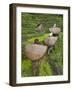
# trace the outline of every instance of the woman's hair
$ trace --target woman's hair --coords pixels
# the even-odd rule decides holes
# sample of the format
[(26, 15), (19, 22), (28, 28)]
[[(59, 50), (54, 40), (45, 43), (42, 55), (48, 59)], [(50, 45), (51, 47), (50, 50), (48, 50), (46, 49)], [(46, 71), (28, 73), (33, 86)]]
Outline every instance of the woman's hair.
[(35, 39), (34, 42), (34, 44), (40, 44), (40, 43), (39, 39)]

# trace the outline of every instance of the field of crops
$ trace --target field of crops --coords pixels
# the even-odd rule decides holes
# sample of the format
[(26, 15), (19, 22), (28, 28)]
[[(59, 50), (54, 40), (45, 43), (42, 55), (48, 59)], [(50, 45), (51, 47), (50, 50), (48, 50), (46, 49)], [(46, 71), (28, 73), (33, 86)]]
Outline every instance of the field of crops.
[[(33, 43), (35, 39), (39, 39), (39, 40), (43, 46), (44, 42), (44, 41), (48, 36), (50, 32), (49, 33), (49, 28), (53, 26), (54, 22), (55, 23), (58, 25), (56, 26), (61, 28), (61, 32), (59, 34), (58, 39), (51, 53), (48, 56), (48, 53), (45, 54), (43, 58), (42, 57), (39, 63), (39, 75), (37, 76), (47, 76), (58, 75), (62, 75), (63, 73), (63, 16), (61, 15), (45, 14), (41, 14), (27, 13), (22, 13), (21, 15), (21, 19), (22, 23), (21, 24), (22, 29), (21, 33), (22, 35), (21, 39), (22, 37), (21, 43), (22, 49), (22, 53), (21, 68), (21, 75), (22, 77), (26, 77), (33, 76), (32, 73), (32, 61), (28, 58), (26, 57), (25, 52), (25, 46), (29, 44), (32, 44)], [(35, 30), (36, 26), (40, 23), (42, 23), (44, 28), (44, 32), (40, 32), (40, 33)]]

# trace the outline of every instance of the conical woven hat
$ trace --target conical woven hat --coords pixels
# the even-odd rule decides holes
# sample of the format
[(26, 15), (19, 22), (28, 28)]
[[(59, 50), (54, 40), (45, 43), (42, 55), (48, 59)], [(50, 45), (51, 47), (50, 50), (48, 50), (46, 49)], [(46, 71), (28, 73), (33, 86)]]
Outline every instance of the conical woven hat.
[(53, 26), (54, 27), (49, 28), (49, 31), (54, 34), (58, 34), (61, 30), (58, 26), (57, 28), (55, 23)]
[(47, 46), (35, 44), (30, 44), (32, 45), (27, 45), (25, 48), (25, 52), (27, 57), (32, 60), (37, 60), (41, 58), (45, 53), (47, 49)]
[(55, 45), (56, 41), (57, 41), (58, 37), (55, 37), (54, 36), (46, 38), (44, 42), (45, 42), (46, 45), (51, 46)]
[(42, 24), (40, 24), (35, 30), (39, 32), (45, 31), (44, 30), (44, 28)]

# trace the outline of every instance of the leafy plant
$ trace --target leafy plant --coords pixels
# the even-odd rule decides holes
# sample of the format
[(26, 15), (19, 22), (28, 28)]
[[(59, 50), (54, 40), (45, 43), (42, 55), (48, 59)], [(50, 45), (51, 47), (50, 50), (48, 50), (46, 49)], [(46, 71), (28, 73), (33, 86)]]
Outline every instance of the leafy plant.
[[(31, 60), (26, 57), (25, 54), (25, 47), (26, 45), (31, 43), (32, 44), (36, 38), (40, 40), (39, 41), (42, 43), (40, 44), (44, 44), (44, 41), (46, 37), (47, 39), (49, 32), (50, 34), (49, 29), (49, 28), (53, 26), (54, 23), (56, 23), (59, 28), (60, 26), (61, 30), (62, 31), (63, 31), (63, 16), (61, 15), (46, 14), (42, 14), (26, 13), (22, 13), (21, 16), (22, 20), (20, 21), (22, 21), (21, 25), (22, 29), (22, 33), (21, 31), (22, 37), (20, 38), (22, 38), (21, 42), (22, 50), (22, 58), (21, 69), (21, 73), (22, 77), (32, 76), (32, 64)], [(49, 55), (47, 54), (48, 52), (46, 54), (40, 61), (39, 66), (39, 76), (45, 76), (58, 75), (62, 75), (63, 73), (63, 33), (64, 32), (60, 32), (58, 39), (52, 51)], [(35, 27), (36, 29), (37, 24), (40, 24), (38, 23), (42, 23), (44, 27), (44, 32), (42, 33), (36, 32)]]

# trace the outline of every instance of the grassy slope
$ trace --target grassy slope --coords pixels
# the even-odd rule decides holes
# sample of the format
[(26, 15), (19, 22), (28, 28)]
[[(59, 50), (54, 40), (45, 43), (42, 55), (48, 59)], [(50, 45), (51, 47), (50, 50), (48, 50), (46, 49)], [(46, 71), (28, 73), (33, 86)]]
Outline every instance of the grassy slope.
[[(44, 40), (47, 36), (48, 38), (49, 29), (47, 28), (51, 27), (54, 23), (58, 23), (57, 24), (62, 30), (63, 25), (62, 27), (62, 16), (54, 15), (42, 15), (38, 14), (40, 15), (36, 14), (37, 15), (33, 14), (22, 14), (22, 61), (21, 65), (22, 63), (21, 68), (22, 74), (20, 75), (25, 76), (32, 76), (32, 64), (31, 60), (30, 60), (25, 56), (24, 49), (25, 45), (30, 44), (28, 43), (33, 43), (35, 38), (37, 38), (41, 41), (42, 45)], [(59, 35), (58, 41), (57, 42), (52, 52), (49, 56), (48, 56), (47, 52), (46, 55), (40, 60), (39, 71), (39, 76), (46, 76), (53, 75), (62, 74), (63, 64), (63, 58), (62, 58), (63, 56), (62, 51), (63, 53), (62, 49), (63, 49), (62, 45), (63, 47), (62, 40), (63, 38), (62, 31)], [(44, 27), (45, 31), (46, 32), (40, 33), (39, 33), (35, 31), (35, 28), (37, 24), (37, 23), (41, 22), (42, 22), (45, 28)]]

